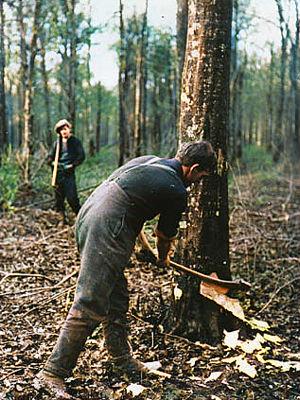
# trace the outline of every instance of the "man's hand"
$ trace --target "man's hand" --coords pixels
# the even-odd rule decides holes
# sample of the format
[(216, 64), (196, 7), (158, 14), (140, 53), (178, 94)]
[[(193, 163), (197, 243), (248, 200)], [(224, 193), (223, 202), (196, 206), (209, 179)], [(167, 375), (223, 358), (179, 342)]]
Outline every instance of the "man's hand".
[(64, 169), (67, 171), (73, 168), (74, 167), (73, 164), (66, 164), (65, 166), (64, 164)]
[(169, 254), (171, 249), (171, 245), (173, 241), (174, 238), (170, 238), (166, 237), (163, 233), (157, 230), (156, 229), (155, 235), (156, 233), (156, 245), (158, 253), (157, 265), (167, 267), (171, 266), (170, 265), (170, 259)]
[(170, 265), (170, 258), (168, 255), (166, 258), (162, 260), (163, 259), (157, 259), (156, 263), (158, 266), (158, 267), (162, 268), (169, 267)]

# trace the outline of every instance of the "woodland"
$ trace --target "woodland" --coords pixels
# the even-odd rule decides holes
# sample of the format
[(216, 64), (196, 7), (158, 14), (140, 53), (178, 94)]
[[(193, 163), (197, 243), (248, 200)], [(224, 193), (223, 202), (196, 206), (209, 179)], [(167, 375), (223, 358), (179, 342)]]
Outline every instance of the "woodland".
[[(229, 399), (300, 400), (300, 273), (300, 17), (298, 0), (267, 0), (277, 13), (273, 21), (255, 13), (251, 0), (177, 0), (176, 32), (149, 24), (148, 7), (152, 0), (144, 0), (144, 12), (126, 14), (126, 0), (116, 0), (115, 17), (99, 27), (92, 24), (93, 7), (90, 0), (0, 0), (0, 377), (0, 400), (39, 400), (54, 398), (35, 379), (52, 350), (74, 297), (80, 261), (75, 239), (75, 214), (68, 208), (68, 223), (64, 225), (55, 209), (50, 169), (46, 162), (49, 151), (56, 138), (53, 127), (60, 118), (71, 121), (73, 134), (83, 143), (87, 159), (76, 170), (77, 187), (81, 203), (118, 167), (135, 157), (146, 154), (173, 158), (179, 143), (204, 139), (211, 142), (217, 154), (217, 167), (215, 173), (189, 189), (189, 205), (183, 215), (169, 268), (160, 268), (150, 251), (138, 240), (126, 271), (130, 294), (130, 313), (131, 339), (134, 356), (153, 367), (152, 374), (126, 375), (113, 372), (105, 347), (101, 325), (90, 336), (72, 376), (67, 381), (69, 393), (76, 399), (197, 399), (225, 400)], [(118, 62), (118, 84), (112, 89), (95, 80), (91, 66), (91, 53), (95, 36), (107, 31), (119, 33), (113, 48)], [(257, 22), (276, 26), (281, 42), (266, 37), (264, 56), (249, 45), (252, 33), (258, 28)], [(177, 264), (220, 280), (234, 282), (230, 289), (219, 283), (214, 284), (176, 268)], [(155, 248), (153, 232), (156, 221), (148, 221), (143, 228), (148, 241)]]

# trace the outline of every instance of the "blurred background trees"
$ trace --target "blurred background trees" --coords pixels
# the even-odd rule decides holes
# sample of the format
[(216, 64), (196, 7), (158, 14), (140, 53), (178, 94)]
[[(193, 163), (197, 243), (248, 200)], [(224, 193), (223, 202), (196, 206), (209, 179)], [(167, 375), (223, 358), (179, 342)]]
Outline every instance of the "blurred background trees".
[[(91, 155), (98, 153), (103, 146), (114, 145), (121, 164), (131, 157), (147, 153), (166, 155), (173, 154), (178, 142), (178, 129), (181, 79), (186, 41), (188, 0), (177, 0), (177, 31), (175, 36), (171, 31), (149, 25), (148, 18), (148, 1), (144, 1), (144, 11), (140, 14), (135, 13), (128, 16), (123, 10), (126, 4), (119, 0), (117, 14), (109, 26), (93, 26), (91, 16), (92, 12), (90, 0), (51, 0), (47, 2), (40, 0), (0, 0), (0, 154), (10, 147), (17, 158), (24, 183), (30, 184), (32, 173), (31, 162), (43, 158), (53, 139), (53, 124), (62, 117), (70, 119), (74, 132), (83, 142), (87, 153)], [(231, 45), (230, 101), (230, 124), (228, 158), (231, 163), (240, 163), (247, 146), (260, 146), (271, 154), (275, 163), (283, 162), (287, 165), (295, 165), (299, 160), (300, 145), (299, 140), (299, 7), (298, 0), (272, 0), (277, 11), (277, 20), (265, 22), (276, 24), (281, 40), (280, 45), (274, 44), (271, 36), (262, 57), (255, 53), (255, 46), (248, 46), (256, 21), (265, 17), (253, 14), (250, 0), (233, 0), (233, 11)], [(108, 89), (100, 82), (95, 82), (91, 68), (90, 56), (94, 35), (111, 27), (119, 31), (119, 38), (114, 47), (119, 61), (119, 82), (116, 88)]]

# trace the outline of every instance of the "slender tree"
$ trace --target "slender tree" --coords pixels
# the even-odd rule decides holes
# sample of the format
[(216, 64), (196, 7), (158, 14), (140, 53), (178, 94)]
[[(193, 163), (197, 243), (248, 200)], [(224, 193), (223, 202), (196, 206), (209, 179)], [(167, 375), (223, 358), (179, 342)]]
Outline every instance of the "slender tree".
[(177, 0), (177, 9), (176, 28), (177, 32), (176, 41), (177, 46), (178, 64), (179, 73), (178, 74), (180, 82), (181, 78), (184, 64), (186, 44), (187, 37), (188, 17), (188, 0)]
[(52, 142), (52, 131), (51, 118), (50, 101), (51, 95), (50, 97), (49, 82), (49, 74), (47, 70), (46, 63), (46, 51), (45, 34), (41, 29), (40, 31), (39, 37), (40, 43), (41, 66), (41, 71), (43, 82), (44, 101), (45, 105), (46, 122), (45, 126), (46, 136), (46, 142), (49, 148)]
[[(191, 190), (189, 207), (187, 212), (186, 227), (183, 231), (184, 236), (181, 241), (183, 262), (188, 265), (192, 265), (197, 269), (203, 269), (207, 273), (215, 272), (221, 278), (230, 279), (228, 210), (227, 155), (229, 112), (230, 47), (232, 11), (232, 1), (213, 2), (209, 0), (189, 0), (189, 21), (187, 43), (182, 84), (180, 127), (181, 142), (205, 139), (211, 142), (219, 159), (216, 173), (204, 181), (201, 188), (198, 184)], [(199, 296), (198, 282), (187, 277), (182, 277), (179, 282), (183, 295), (176, 304), (177, 331), (185, 334), (193, 338), (219, 338), (222, 332), (219, 310), (215, 305)]]
[(287, 48), (288, 40), (290, 36), (290, 30), (288, 25), (284, 17), (282, 4), (281, 0), (275, 0), (277, 7), (279, 19), (280, 26), (281, 40), (281, 54), (280, 77), (280, 86), (279, 101), (277, 111), (276, 126), (275, 130), (276, 134), (274, 138), (274, 146), (273, 159), (276, 163), (282, 158), (282, 154), (284, 149), (284, 125), (283, 121), (285, 109), (286, 95), (286, 91), (285, 87), (286, 83), (287, 53)]
[(127, 141), (126, 114), (126, 69), (125, 46), (125, 32), (123, 16), (123, 4), (122, 0), (119, 0), (119, 28), (120, 38), (119, 61), (119, 75), (118, 79), (119, 97), (119, 166), (123, 164), (125, 160), (126, 156)]
[[(37, 41), (39, 28), (41, 23), (40, 19), (41, 13), (41, 0), (36, 0), (34, 4), (34, 13), (32, 27), (32, 32), (29, 43), (27, 46), (23, 11), (22, 0), (19, 1), (19, 22), (21, 37), (21, 78), (23, 78), (23, 91), (22, 95), (23, 99), (23, 105), (22, 112), (23, 110), (22, 139), (22, 156), (20, 161), (25, 185), (30, 185), (31, 183), (30, 159), (33, 149), (32, 136), (33, 116), (32, 112), (33, 92), (33, 82), (35, 70), (35, 60), (37, 53)], [(27, 47), (29, 48), (28, 63), (27, 62)]]
[(97, 104), (96, 123), (96, 152), (98, 153), (100, 150), (100, 145), (101, 131), (101, 127), (102, 107), (102, 89), (101, 82), (99, 82), (97, 86)]
[(298, 2), (297, 0), (294, 0), (295, 10), (295, 31), (294, 40), (291, 40), (291, 59), (290, 72), (291, 88), (291, 92), (293, 103), (293, 110), (294, 114), (292, 119), (294, 123), (293, 122), (292, 134), (290, 139), (292, 150), (290, 151), (292, 158), (294, 162), (299, 162), (300, 156), (300, 95), (299, 86), (298, 82), (300, 77), (299, 74), (299, 64), (300, 50), (299, 46), (300, 40), (300, 20)]
[(0, 163), (1, 161), (1, 155), (7, 143), (7, 130), (6, 107), (5, 84), (4, 78), (5, 76), (5, 55), (4, 36), (5, 16), (4, 18), (3, 0), (0, 0)]

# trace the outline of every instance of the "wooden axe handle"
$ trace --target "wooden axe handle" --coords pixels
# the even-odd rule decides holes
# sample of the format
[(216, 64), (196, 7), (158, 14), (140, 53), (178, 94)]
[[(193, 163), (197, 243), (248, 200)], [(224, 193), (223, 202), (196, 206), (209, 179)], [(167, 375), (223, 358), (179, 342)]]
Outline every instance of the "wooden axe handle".
[(55, 156), (53, 170), (51, 184), (52, 187), (54, 187), (56, 186), (56, 182), (58, 167), (59, 156), (60, 148), (60, 136), (58, 133), (57, 138), (57, 140)]
[[(232, 281), (224, 280), (212, 277), (207, 275), (191, 269), (175, 262), (170, 260), (170, 265), (184, 272), (197, 277), (202, 281), (230, 289), (240, 290), (247, 291), (251, 286), (251, 284), (243, 280), (238, 280)], [(139, 238), (142, 244), (143, 248), (148, 250), (156, 257), (155, 251), (151, 246), (143, 230), (142, 229), (139, 235)]]

